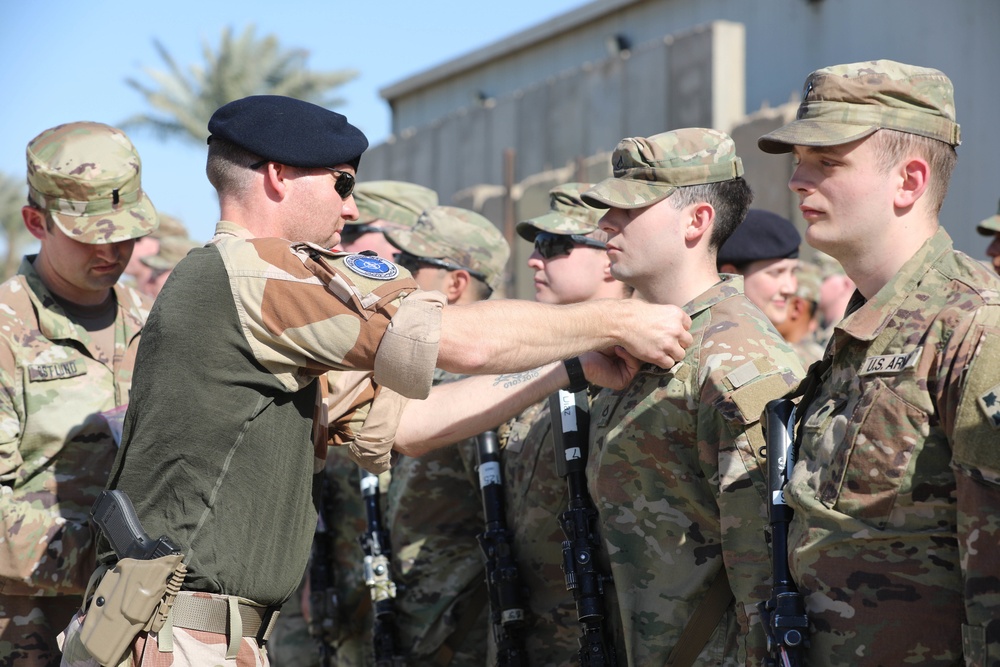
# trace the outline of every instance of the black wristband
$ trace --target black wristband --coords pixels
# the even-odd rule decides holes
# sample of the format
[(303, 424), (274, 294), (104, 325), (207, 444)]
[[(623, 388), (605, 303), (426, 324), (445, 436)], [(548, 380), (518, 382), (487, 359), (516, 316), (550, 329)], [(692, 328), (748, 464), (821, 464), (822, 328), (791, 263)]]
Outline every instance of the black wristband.
[(563, 363), (569, 377), (569, 385), (568, 390), (575, 393), (587, 390), (590, 386), (585, 376), (582, 365), (578, 357), (574, 357), (569, 359), (564, 360)]

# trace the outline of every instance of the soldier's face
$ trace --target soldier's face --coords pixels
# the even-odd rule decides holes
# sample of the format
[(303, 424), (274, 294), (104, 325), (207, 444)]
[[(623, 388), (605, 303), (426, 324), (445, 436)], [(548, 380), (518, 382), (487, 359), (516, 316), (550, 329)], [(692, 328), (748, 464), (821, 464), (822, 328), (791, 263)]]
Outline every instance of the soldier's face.
[(744, 270), (744, 288), (746, 297), (759, 308), (775, 326), (783, 324), (789, 316), (790, 297), (797, 291), (797, 280), (794, 273), (799, 261), (795, 259), (779, 259), (775, 260), (760, 260), (750, 263)]
[(536, 249), (530, 256), (527, 262), (528, 267), (535, 271), (534, 276), (535, 300), (540, 303), (555, 304), (567, 304), (583, 302), (600, 296), (609, 267), (609, 260), (606, 252), (602, 249), (575, 245), (568, 254), (560, 254), (544, 259)]
[(41, 250), (35, 262), (36, 269), (49, 289), (62, 298), (81, 305), (94, 305), (102, 303), (108, 296), (108, 291), (117, 281), (123, 272), (131, 256), (135, 242), (131, 240), (109, 244), (85, 244), (68, 237), (55, 224), (48, 230), (42, 222), (43, 236), (39, 237)]
[(808, 225), (805, 238), (810, 245), (839, 259), (861, 252), (864, 248), (879, 249), (884, 241), (883, 236), (896, 228), (889, 224), (895, 215), (893, 203), (895, 176), (879, 169), (871, 142), (865, 140), (829, 147), (793, 147), (796, 166), (788, 186), (799, 198), (802, 215)]
[(1000, 275), (1000, 232), (997, 232), (994, 236), (992, 241), (988, 247), (986, 253), (991, 259), (995, 271)]
[(607, 252), (611, 265), (611, 273), (614, 278), (636, 289), (640, 295), (651, 296), (659, 284), (670, 279), (672, 268), (678, 264), (677, 254), (685, 248), (683, 219), (687, 211), (674, 209), (668, 198), (646, 207), (633, 209), (610, 208), (600, 221), (600, 228), (609, 235)]
[[(290, 200), (285, 216), (287, 238), (296, 241), (308, 241), (326, 248), (332, 248), (340, 242), (340, 232), (347, 220), (357, 220), (358, 214), (353, 195), (343, 198), (335, 190), (337, 174), (330, 169), (297, 169), (288, 180), (289, 193), (294, 193), (294, 199)], [(354, 175), (354, 168), (342, 163), (333, 169)]]

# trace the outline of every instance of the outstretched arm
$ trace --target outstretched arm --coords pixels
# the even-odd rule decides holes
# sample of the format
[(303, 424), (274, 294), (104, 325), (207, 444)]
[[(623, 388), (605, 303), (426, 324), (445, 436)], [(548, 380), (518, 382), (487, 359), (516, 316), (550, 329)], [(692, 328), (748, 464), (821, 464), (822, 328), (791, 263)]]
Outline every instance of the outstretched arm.
[[(394, 450), (408, 456), (419, 456), (493, 428), (517, 415), (526, 408), (558, 390), (568, 387), (569, 379), (563, 363), (555, 362), (536, 369), (514, 373), (475, 376), (433, 387), (427, 400), (410, 400), (403, 411), (396, 433)], [(610, 350), (601, 352), (591, 352), (580, 356), (585, 375), (590, 382), (617, 389), (627, 385), (640, 367), (640, 363), (623, 350)]]
[(536, 368), (550, 362), (579, 355), (587, 351), (621, 346), (636, 358), (668, 369), (684, 357), (684, 350), (691, 342), (689, 317), (678, 307), (651, 304), (637, 299), (622, 300), (601, 300), (558, 306), (515, 300), (486, 301), (468, 305), (444, 307), (442, 316), (441, 335), (437, 363), (438, 367), (455, 373), (472, 374), (518, 372)]

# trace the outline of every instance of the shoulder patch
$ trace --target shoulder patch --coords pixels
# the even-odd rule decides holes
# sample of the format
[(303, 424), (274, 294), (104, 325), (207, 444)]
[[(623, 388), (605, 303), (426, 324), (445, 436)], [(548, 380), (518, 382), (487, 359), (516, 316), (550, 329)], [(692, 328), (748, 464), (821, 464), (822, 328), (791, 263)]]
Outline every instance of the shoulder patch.
[(399, 274), (399, 269), (395, 264), (379, 257), (357, 254), (352, 254), (343, 258), (345, 266), (351, 271), (357, 274), (371, 279), (388, 281), (396, 278)]
[(1000, 428), (1000, 385), (993, 387), (978, 397), (978, 402), (989, 424), (995, 429)]

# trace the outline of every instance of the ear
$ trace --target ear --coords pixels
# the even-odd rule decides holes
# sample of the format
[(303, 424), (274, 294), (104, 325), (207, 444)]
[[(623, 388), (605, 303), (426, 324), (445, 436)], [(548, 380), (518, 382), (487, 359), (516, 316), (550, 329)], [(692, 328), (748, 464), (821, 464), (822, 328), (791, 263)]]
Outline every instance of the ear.
[(718, 271), (719, 273), (734, 274), (740, 274), (736, 266), (730, 263), (724, 263), (719, 267)]
[(898, 208), (910, 208), (917, 202), (927, 189), (930, 175), (930, 168), (928, 162), (921, 157), (911, 156), (897, 167), (900, 181), (894, 200), (894, 206)]
[(278, 199), (284, 198), (287, 193), (287, 185), (285, 181), (290, 177), (290, 167), (276, 162), (269, 162), (264, 173), (265, 186), (268, 191), (273, 193), (273, 196)]
[(714, 208), (706, 202), (702, 202), (692, 206), (689, 210), (689, 217), (684, 230), (685, 241), (689, 242), (696, 242), (708, 233), (714, 221)]
[(26, 229), (37, 239), (42, 240), (47, 237), (48, 232), (46, 225), (45, 216), (43, 212), (35, 208), (25, 205), (22, 209), (22, 216)]
[(468, 289), (472, 279), (470, 274), (464, 270), (448, 271), (445, 287), (445, 293), (449, 303), (455, 303), (463, 296)]

